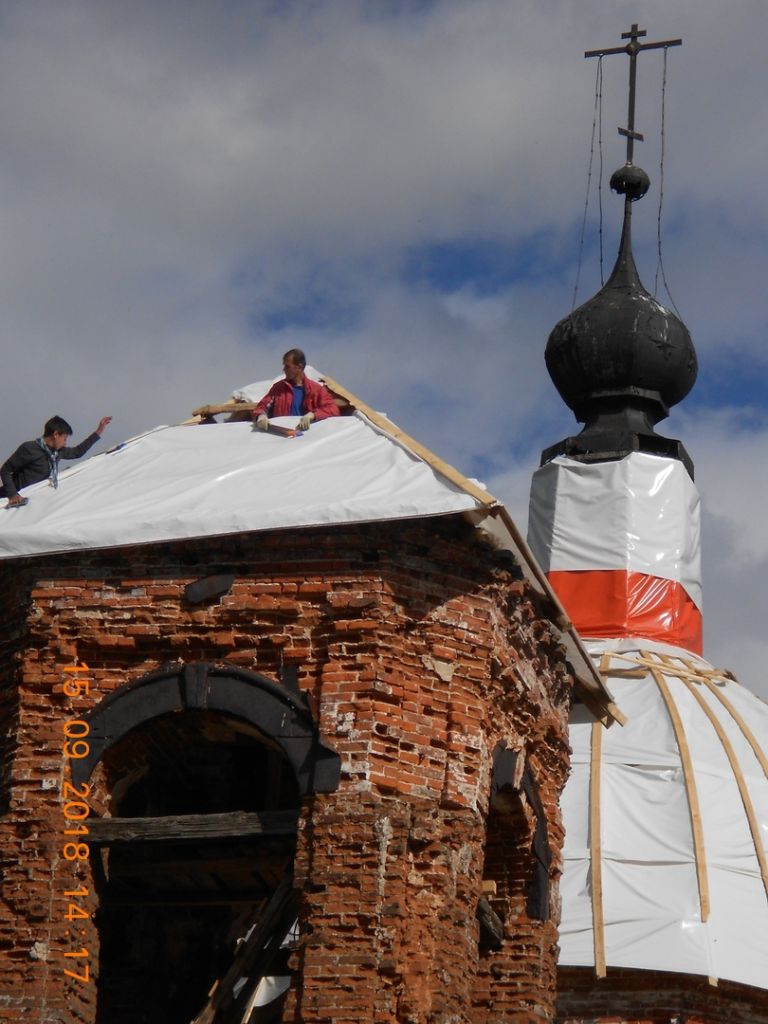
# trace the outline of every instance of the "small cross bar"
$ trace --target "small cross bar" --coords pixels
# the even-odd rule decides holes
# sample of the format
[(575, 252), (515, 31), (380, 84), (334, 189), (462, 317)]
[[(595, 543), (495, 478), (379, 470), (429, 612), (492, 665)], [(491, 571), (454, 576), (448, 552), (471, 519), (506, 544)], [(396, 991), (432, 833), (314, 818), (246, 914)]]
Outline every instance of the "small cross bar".
[(619, 134), (626, 138), (627, 142), (626, 160), (628, 164), (632, 163), (634, 141), (643, 141), (643, 135), (635, 130), (636, 61), (639, 52), (651, 49), (667, 48), (682, 45), (682, 39), (677, 39), (646, 43), (639, 43), (639, 39), (646, 36), (646, 31), (639, 29), (637, 24), (633, 24), (630, 31), (622, 33), (622, 39), (630, 40), (625, 46), (595, 50), (585, 52), (585, 58), (598, 57), (619, 53), (627, 53), (630, 58), (628, 108), (627, 128), (619, 128)]
[(639, 30), (634, 24), (631, 31), (622, 33), (621, 39), (630, 39), (629, 43), (624, 46), (586, 51), (584, 55), (587, 58), (609, 55), (619, 53), (626, 53), (631, 56), (642, 50), (678, 46), (682, 45), (682, 39), (676, 39), (647, 43), (637, 43), (638, 38), (647, 36), (646, 30)]

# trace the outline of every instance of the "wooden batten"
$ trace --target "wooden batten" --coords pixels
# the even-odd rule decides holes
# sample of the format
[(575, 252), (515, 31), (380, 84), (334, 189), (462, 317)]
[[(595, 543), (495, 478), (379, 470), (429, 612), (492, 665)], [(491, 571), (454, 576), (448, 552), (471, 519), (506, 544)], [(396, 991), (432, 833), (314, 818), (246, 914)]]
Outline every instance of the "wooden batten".
[(669, 713), (681, 758), (690, 814), (700, 903), (700, 913), (702, 922), (708, 921), (710, 911), (710, 901), (706, 855), (698, 794), (690, 749), (679, 712), (661, 670), (658, 666), (651, 668), (651, 675), (659, 689)]
[(267, 837), (290, 836), (297, 832), (298, 811), (277, 811), (239, 812), (153, 817), (113, 818), (89, 819), (90, 845), (101, 846), (121, 843), (198, 841), (208, 839), (243, 839), (262, 836)]
[(720, 688), (709, 679), (704, 678), (705, 685), (728, 712), (737, 724), (760, 764), (767, 779), (768, 777), (768, 758), (741, 714), (737, 710), (728, 698), (722, 693)]
[(757, 817), (742, 770), (734, 749), (722, 725), (700, 692), (687, 680), (682, 680), (711, 723), (723, 747), (735, 777), (752, 837), (766, 895), (768, 898), (768, 864), (763, 846), (760, 824)]
[(334, 393), (339, 395), (360, 411), (375, 425), (386, 432), (388, 436), (398, 441), (447, 479), (479, 501), (482, 505), (490, 507), (498, 504), (497, 499), (474, 483), (390, 421), (387, 417), (376, 411), (332, 378), (325, 376), (324, 380), (327, 387)]
[(589, 831), (590, 839), (591, 891), (595, 969), (596, 976), (603, 979), (606, 975), (605, 929), (603, 907), (601, 821), (601, 776), (603, 727), (598, 721), (591, 726), (591, 742), (589, 796)]

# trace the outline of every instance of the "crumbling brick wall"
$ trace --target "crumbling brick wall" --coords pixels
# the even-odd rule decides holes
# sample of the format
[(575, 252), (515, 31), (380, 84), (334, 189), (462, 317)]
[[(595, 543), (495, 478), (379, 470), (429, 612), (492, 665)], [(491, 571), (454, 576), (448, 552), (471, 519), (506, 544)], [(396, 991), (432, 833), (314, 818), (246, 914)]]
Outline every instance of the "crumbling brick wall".
[[(66, 778), (61, 723), (85, 714), (105, 695), (166, 663), (199, 660), (231, 663), (277, 679), (284, 665), (295, 665), (325, 741), (341, 755), (339, 791), (305, 798), (294, 875), (301, 892), (302, 943), (293, 957), (298, 976), (285, 1008), (285, 1022), (473, 1022), (550, 1020), (553, 1014), (559, 860), (562, 832), (557, 803), (568, 762), (566, 720), (572, 680), (545, 618), (508, 553), (497, 552), (460, 519), (447, 519), (239, 536), (29, 560), (10, 566), (5, 601), (14, 628), (6, 642), (3, 699), (9, 805), (0, 823), (3, 877), (0, 979), (0, 1020), (96, 1021), (96, 987), (63, 976), (61, 951), (69, 940), (60, 902), (68, 885), (95, 889), (88, 862), (62, 859), (61, 788)], [(489, 950), (481, 943), (477, 912), (484, 869), (492, 757), (499, 744), (517, 751), (537, 784), (552, 848), (553, 913), (546, 922), (529, 918), (518, 891), (495, 901), (506, 932), (501, 949)], [(225, 595), (196, 606), (184, 600), (184, 587), (200, 576), (232, 572), (236, 581)], [(91, 692), (68, 697), (62, 690), (62, 667), (78, 662), (88, 665)], [(98, 935), (90, 920), (79, 937), (89, 950), (91, 979), (98, 979)], [(529, 854), (529, 834), (522, 843), (522, 865)]]
[(557, 1024), (768, 1024), (768, 992), (726, 981), (671, 973), (609, 968), (607, 978), (597, 979), (593, 971), (581, 968), (561, 968), (558, 972)]

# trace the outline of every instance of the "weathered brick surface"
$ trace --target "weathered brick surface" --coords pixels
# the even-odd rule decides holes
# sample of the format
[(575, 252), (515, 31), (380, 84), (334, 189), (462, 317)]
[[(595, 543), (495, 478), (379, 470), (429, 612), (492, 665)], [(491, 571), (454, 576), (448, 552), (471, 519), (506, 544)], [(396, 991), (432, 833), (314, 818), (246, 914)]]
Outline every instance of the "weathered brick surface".
[(558, 995), (556, 1024), (766, 1024), (768, 1020), (768, 992), (720, 980), (715, 984), (710, 984), (708, 979), (696, 976), (648, 971), (609, 969), (606, 979), (597, 980), (591, 970), (564, 967), (558, 973)]
[[(87, 863), (62, 857), (63, 723), (87, 712), (100, 698), (163, 664), (199, 660), (229, 663), (278, 678), (282, 665), (295, 664), (325, 741), (341, 755), (342, 781), (337, 793), (307, 797), (304, 805), (294, 873), (301, 895), (302, 942), (293, 959), (300, 975), (285, 1009), (285, 1022), (473, 1022), (550, 1020), (553, 1014), (556, 922), (529, 920), (524, 894), (532, 870), (530, 809), (522, 801), (519, 828), (488, 833), (491, 757), (499, 742), (518, 751), (537, 783), (555, 856), (551, 879), (556, 883), (562, 834), (557, 802), (567, 771), (566, 717), (571, 681), (561, 653), (511, 559), (479, 541), (463, 521), (437, 520), (238, 537), (32, 560), (2, 569), (5, 624), (2, 688), (6, 813), (0, 821), (0, 864), (3, 872), (0, 977), (0, 1021), (94, 1022), (97, 988), (63, 978), (61, 949), (68, 948), (61, 893), (82, 883), (95, 891)], [(505, 922), (505, 946), (494, 953), (481, 946), (476, 911), (483, 876), (499, 882), (493, 906)], [(235, 584), (223, 597), (196, 606), (185, 602), (184, 587), (200, 576), (234, 572)], [(92, 692), (71, 698), (62, 692), (62, 668), (78, 660), (89, 665)], [(88, 946), (92, 973), (98, 975), (99, 938), (93, 922), (77, 940)], [(90, 806), (109, 814), (109, 793), (94, 789)], [(498, 844), (510, 844), (510, 867), (502, 867)]]

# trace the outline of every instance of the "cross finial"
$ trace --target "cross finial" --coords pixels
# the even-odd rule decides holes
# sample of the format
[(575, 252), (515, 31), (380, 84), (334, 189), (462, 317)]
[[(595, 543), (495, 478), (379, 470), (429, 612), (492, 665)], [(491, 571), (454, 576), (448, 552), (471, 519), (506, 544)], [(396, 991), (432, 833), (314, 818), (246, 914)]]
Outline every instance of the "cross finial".
[(622, 33), (622, 39), (629, 39), (628, 43), (622, 47), (607, 48), (585, 52), (585, 58), (608, 55), (618, 53), (627, 53), (630, 57), (628, 113), (627, 129), (619, 128), (619, 134), (627, 138), (627, 147), (626, 160), (628, 164), (632, 163), (635, 140), (643, 141), (643, 135), (635, 130), (635, 106), (636, 62), (638, 53), (643, 50), (672, 47), (682, 45), (682, 39), (668, 40), (650, 43), (640, 43), (639, 39), (646, 36), (646, 31), (639, 29), (637, 24), (633, 24), (630, 31)]

